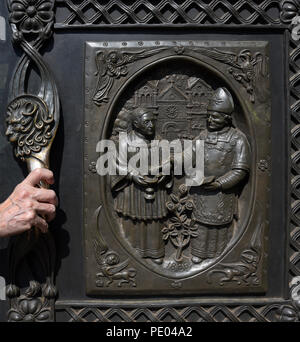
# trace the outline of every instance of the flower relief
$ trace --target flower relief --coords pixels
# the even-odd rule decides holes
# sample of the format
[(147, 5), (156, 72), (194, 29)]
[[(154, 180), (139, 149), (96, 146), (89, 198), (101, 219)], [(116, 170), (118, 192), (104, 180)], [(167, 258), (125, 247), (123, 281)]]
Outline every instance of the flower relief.
[(40, 298), (23, 298), (19, 303), (17, 309), (11, 309), (8, 316), (10, 322), (17, 322), (21, 321), (26, 322), (45, 322), (49, 320), (50, 315), (50, 311), (48, 307), (45, 307)]
[(195, 224), (195, 220), (192, 217), (192, 213), (195, 205), (188, 193), (187, 185), (183, 184), (179, 186), (179, 190), (178, 194), (171, 193), (171, 201), (166, 202), (166, 206), (171, 215), (171, 217), (169, 221), (162, 231), (164, 241), (171, 240), (176, 249), (176, 254), (175, 261), (179, 262), (183, 260), (183, 252), (184, 248), (188, 246), (191, 239), (198, 236), (197, 227)]
[(178, 111), (176, 107), (177, 106), (170, 106), (166, 109), (167, 115), (169, 118), (174, 119), (178, 116)]
[(41, 32), (46, 25), (50, 23), (54, 20), (53, 3), (48, 0), (13, 0), (10, 5), (10, 9), (11, 13), (9, 18), (11, 23), (16, 24), (21, 32), (27, 34), (31, 33), (36, 34)]

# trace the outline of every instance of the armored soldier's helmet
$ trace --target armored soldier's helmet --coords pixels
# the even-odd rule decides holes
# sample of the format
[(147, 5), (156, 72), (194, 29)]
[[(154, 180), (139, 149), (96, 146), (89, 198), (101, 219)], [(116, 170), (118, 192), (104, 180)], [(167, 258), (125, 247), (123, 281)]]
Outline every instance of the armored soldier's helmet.
[(210, 111), (218, 112), (223, 113), (229, 115), (231, 115), (234, 109), (234, 102), (232, 97), (229, 91), (225, 88), (218, 88), (209, 102), (208, 109)]

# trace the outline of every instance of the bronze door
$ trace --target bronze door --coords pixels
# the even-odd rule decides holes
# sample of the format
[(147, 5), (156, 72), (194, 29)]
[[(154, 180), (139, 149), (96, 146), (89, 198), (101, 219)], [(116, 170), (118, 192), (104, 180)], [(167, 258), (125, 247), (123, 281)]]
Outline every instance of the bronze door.
[[(26, 165), (50, 166), (56, 177), (54, 188), (59, 198), (59, 206), (49, 234), (35, 238), (2, 240), (0, 274), (7, 284), (6, 300), (0, 303), (1, 320), (61, 321), (258, 321), (299, 320), (297, 304), (300, 272), (298, 262), (298, 100), (298, 25), (300, 9), (295, 1), (162, 1), (77, 1), (73, 0), (41, 1), (37, 4), (8, 0), (8, 5), (0, 3), (1, 14), (6, 20), (6, 36), (0, 42), (3, 52), (0, 57), (0, 105), (6, 110), (1, 121), (0, 185), (2, 202), (27, 173)], [(127, 170), (124, 174), (100, 175), (102, 151), (98, 142), (114, 143), (118, 153), (123, 144), (130, 147), (142, 144), (137, 151), (148, 154), (153, 142), (179, 142), (178, 148), (197, 140), (202, 142), (203, 176), (199, 185), (187, 186), (188, 172), (176, 173), (176, 158), (170, 153), (170, 174), (134, 173)], [(27, 114), (22, 130), (16, 131), (15, 121), (22, 120), (28, 107), (35, 108), (37, 114)], [(5, 135), (8, 129), (17, 134), (17, 142), (12, 146)], [(30, 134), (24, 128), (31, 124)], [(154, 126), (146, 132), (146, 125)]]

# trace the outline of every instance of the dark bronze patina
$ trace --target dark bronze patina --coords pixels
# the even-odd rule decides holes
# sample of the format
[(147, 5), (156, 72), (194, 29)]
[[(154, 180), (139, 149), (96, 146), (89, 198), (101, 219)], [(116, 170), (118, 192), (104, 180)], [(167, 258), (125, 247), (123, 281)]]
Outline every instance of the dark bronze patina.
[[(12, 78), (6, 121), (7, 126), (6, 135), (9, 141), (13, 144), (15, 157), (27, 163), (28, 172), (38, 168), (50, 168), (49, 159), (51, 147), (57, 131), (60, 115), (60, 108), (58, 92), (52, 73), (38, 50), (51, 37), (54, 17), (54, 1), (43, 1), (35, 2), (28, 0), (20, 1), (7, 0), (10, 15), (9, 20), (12, 30), (14, 43), (22, 49), (23, 55), (19, 60)], [(53, 321), (54, 317), (52, 309), (57, 292), (54, 282), (55, 255), (56, 249), (51, 231), (44, 235), (39, 234), (37, 229), (36, 232), (25, 233), (12, 239), (10, 245), (10, 273), (6, 293), (11, 302), (11, 307), (8, 313), (8, 321)], [(28, 262), (30, 271), (44, 278), (44, 283), (33, 276), (23, 294), (17, 281), (20, 264)], [(30, 64), (34, 64), (40, 74), (40, 85), (38, 94), (33, 94), (27, 89), (25, 80), (29, 80), (31, 72)], [(34, 252), (37, 256), (40, 263), (38, 267), (28, 260)], [(48, 188), (47, 184), (41, 183), (40, 187)]]
[(207, 125), (207, 129), (203, 130), (197, 138), (205, 141), (205, 147), (204, 168), (207, 181), (198, 189), (191, 190), (194, 194), (194, 201), (195, 205), (194, 216), (198, 226), (198, 237), (192, 240), (191, 246), (194, 263), (200, 263), (202, 260), (214, 258), (222, 253), (230, 240), (233, 232), (234, 222), (238, 216), (237, 200), (238, 196), (238, 186), (245, 178), (250, 170), (250, 155), (249, 144), (246, 137), (239, 129), (232, 127), (232, 114), (234, 110), (234, 104), (233, 99), (229, 91), (225, 88), (219, 88), (211, 98), (207, 109), (208, 113)]
[[(65, 258), (57, 273), (58, 286), (63, 293), (54, 304), (55, 293), (51, 287), (41, 288), (29, 274), (30, 286), (21, 296), (16, 287), (9, 286), (10, 306), (9, 319), (13, 321), (74, 321), (221, 321), (299, 321), (299, 93), (297, 88), (299, 72), (299, 54), (300, 6), (297, 0), (219, 1), (186, 0), (101, 1), (55, 0), (51, 1), (9, 0), (11, 22), (18, 27), (15, 41), (23, 42), (22, 34), (29, 38), (35, 51), (39, 51), (45, 40), (33, 42), (37, 36), (47, 38), (52, 31), (55, 10), (54, 38), (43, 51), (58, 79), (64, 113), (64, 123), (58, 141), (64, 152), (61, 174), (62, 178), (60, 191), (67, 218), (66, 228), (70, 234), (70, 255), (62, 235), (55, 241)], [(96, 170), (97, 154), (94, 149), (100, 138), (112, 139), (117, 121), (138, 107), (143, 107), (156, 117), (156, 134), (165, 139), (187, 138), (192, 140), (207, 129), (207, 107), (214, 91), (220, 87), (228, 89), (233, 98), (235, 110), (232, 114), (233, 128), (244, 134), (250, 146), (250, 168), (243, 179), (227, 191), (235, 194), (238, 215), (233, 215), (233, 234), (220, 256), (197, 263), (192, 262), (191, 246), (199, 239), (199, 228), (193, 216), (197, 209), (194, 200), (201, 187), (192, 194), (183, 185), (183, 179), (173, 177), (174, 183), (167, 201), (167, 215), (161, 226), (165, 247), (163, 264), (154, 264), (152, 258), (144, 258), (125, 235), (115, 207), (115, 193), (111, 191), (110, 179), (98, 177)], [(21, 147), (14, 143), (16, 155), (25, 159), (43, 149), (53, 138), (55, 120), (51, 119), (51, 104), (33, 92), (21, 91), (8, 99), (9, 107), (8, 136), (15, 142), (14, 131), (18, 126), (19, 110), (32, 115), (25, 118), (42, 118), (43, 123), (36, 132), (38, 139), (24, 141), (19, 133)], [(2, 185), (4, 193), (10, 191), (17, 166), (2, 154), (1, 173), (12, 172)], [(24, 248), (11, 249), (11, 274), (16, 269), (29, 273), (22, 262)], [(73, 158), (73, 153), (81, 151), (78, 128), (84, 121), (84, 171), (81, 175), (81, 163)], [(83, 42), (96, 40), (87, 47), (85, 74), (85, 116), (83, 121), (82, 86)], [(84, 221), (81, 225), (81, 192), (71, 186), (81, 188), (81, 179), (84, 184)], [(21, 90), (25, 88), (26, 78), (21, 71), (18, 82)], [(55, 249), (53, 245), (43, 254), (55, 259)], [(21, 56), (19, 67), (26, 69), (27, 57)], [(116, 29), (122, 33), (123, 42), (116, 42)], [(267, 49), (259, 41), (270, 41), (270, 57)], [(151, 186), (147, 195), (155, 198), (156, 190)], [(63, 76), (70, 62), (74, 72)], [(83, 292), (83, 280), (86, 275), (87, 297)], [(61, 168), (59, 158), (55, 156), (56, 167)], [(84, 254), (87, 267), (81, 265)], [(270, 147), (270, 130), (272, 134), (272, 151)], [(272, 121), (269, 115), (272, 101)], [(82, 233), (84, 229), (84, 253)], [(206, 40), (220, 40), (216, 43)]]
[[(118, 144), (119, 132), (127, 133), (126, 147), (141, 143), (149, 150), (151, 141), (184, 139), (204, 141), (204, 180), (202, 185), (190, 187), (185, 186), (185, 175), (153, 176), (145, 174), (131, 174), (101, 177), (90, 172), (85, 184), (86, 194), (86, 210), (87, 238), (86, 251), (88, 257), (87, 290), (89, 294), (104, 293), (129, 293), (136, 294), (184, 292), (189, 293), (217, 293), (221, 282), (225, 292), (264, 292), (267, 285), (263, 271), (266, 260), (263, 252), (266, 246), (261, 239), (267, 234), (267, 225), (261, 223), (266, 214), (254, 201), (258, 194), (254, 189), (255, 183), (268, 184), (269, 172), (257, 178), (256, 160), (269, 159), (268, 137), (270, 133), (268, 123), (270, 116), (267, 92), (255, 97), (248, 97), (248, 87), (239, 87), (240, 79), (231, 78), (227, 61), (214, 58), (222, 42), (194, 42), (191, 48), (188, 41), (174, 45), (166, 40), (156, 50), (152, 42), (147, 42), (140, 52), (139, 43), (131, 42), (125, 48), (115, 43), (112, 49), (93, 42), (87, 46), (88, 61), (106, 56), (106, 67), (111, 62), (112, 51), (115, 56), (139, 56), (134, 63), (126, 64), (126, 71), (105, 88), (105, 98), (99, 106), (86, 111), (86, 121), (94, 123), (94, 128), (103, 125), (104, 129), (96, 134), (87, 127), (86, 134), (89, 138), (89, 143), (86, 147), (87, 156), (95, 155), (88, 163), (87, 168), (98, 160), (91, 147), (97, 145), (97, 139), (108, 138)], [(247, 56), (259, 56), (259, 64), (267, 65), (268, 57), (265, 43), (222, 43), (228, 56), (236, 56), (237, 61), (248, 51)], [(117, 250), (119, 255), (110, 268), (111, 274), (119, 274), (109, 280), (107, 272), (103, 266)], [(99, 78), (87, 77), (85, 87), (99, 89)], [(252, 78), (261, 77), (261, 85), (268, 89), (268, 78), (253, 69)], [(95, 75), (94, 64), (86, 64), (89, 75)], [(95, 248), (90, 248), (92, 240), (98, 246), (95, 258)], [(268, 203), (268, 196), (260, 194), (262, 200)], [(229, 275), (225, 279), (218, 277), (222, 272)], [(259, 149), (256, 144), (257, 138), (264, 147)], [(95, 220), (88, 217), (95, 217), (92, 210), (99, 211)], [(104, 81), (109, 78), (102, 72)], [(87, 103), (94, 98), (86, 97)], [(253, 96), (257, 93), (253, 85)], [(259, 111), (259, 118), (253, 115)], [(97, 177), (100, 183), (97, 191)], [(146, 277), (150, 282), (143, 282)], [(116, 279), (124, 279), (121, 283)], [(128, 160), (133, 156), (129, 153)]]
[[(111, 188), (114, 194), (114, 207), (120, 218), (120, 225), (124, 231), (125, 237), (138, 252), (142, 258), (151, 258), (156, 264), (162, 264), (164, 255), (164, 242), (162, 236), (161, 224), (167, 218), (167, 210), (166, 206), (167, 198), (167, 191), (172, 185), (172, 178), (161, 174), (156, 176), (137, 174), (130, 172), (124, 176), (111, 176)], [(144, 153), (143, 149), (147, 149), (146, 153), (151, 150), (151, 142), (155, 137), (155, 123), (153, 114), (148, 110), (139, 107), (129, 113), (128, 123), (131, 128), (128, 129), (128, 138), (123, 144), (127, 146), (121, 146), (118, 141), (114, 139), (119, 148), (128, 150), (128, 161), (136, 152), (130, 153), (130, 150), (136, 150), (137, 145), (140, 153)]]

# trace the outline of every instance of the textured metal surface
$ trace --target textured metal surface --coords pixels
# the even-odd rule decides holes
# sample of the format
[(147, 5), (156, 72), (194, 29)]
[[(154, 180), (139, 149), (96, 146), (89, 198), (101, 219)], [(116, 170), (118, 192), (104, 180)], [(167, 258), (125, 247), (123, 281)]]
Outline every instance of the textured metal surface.
[(120, 25), (158, 25), (162, 24), (167, 25), (187, 24), (222, 25), (280, 25), (279, 14), (279, 1), (273, 0), (253, 1), (255, 0), (213, 0), (209, 1), (177, 0), (132, 0), (128, 1), (108, 0), (101, 1), (97, 0), (86, 0), (82, 1), (70, 0), (57, 0), (57, 19), (56, 23), (57, 27), (71, 27), (83, 25), (107, 26)]
[(300, 192), (299, 194), (300, 176), (299, 162), (300, 154), (300, 119), (299, 115), (300, 103), (300, 93), (297, 87), (298, 81), (300, 77), (300, 67), (299, 62), (300, 50), (300, 46), (290, 39), (289, 44), (289, 48), (290, 58), (289, 62), (290, 68), (290, 76), (289, 80), (290, 94), (291, 134), (291, 189), (292, 193), (291, 200), (291, 210), (290, 243), (290, 263), (289, 267), (290, 273), (290, 277), (299, 276), (300, 274), (300, 218)]
[[(93, 304), (83, 301), (86, 299), (81, 281), (83, 277), (82, 273), (81, 228), (78, 224), (80, 220), (81, 191), (78, 179), (81, 175), (81, 163), (75, 161), (74, 152), (82, 153), (80, 128), (82, 108), (81, 82), (82, 76), (74, 65), (78, 66), (83, 60), (82, 48), (84, 41), (94, 40), (95, 36), (84, 33), (80, 37), (72, 34), (72, 30), (102, 27), (109, 33), (109, 28), (119, 27), (125, 30), (130, 27), (146, 27), (148, 31), (135, 31), (136, 35), (143, 41), (142, 33), (149, 33), (149, 27), (172, 27), (177, 34), (176, 29), (186, 26), (209, 27), (211, 34), (220, 36), (220, 28), (227, 27), (233, 35), (257, 32), (253, 40), (259, 40), (261, 31), (255, 31), (256, 27), (264, 28), (264, 32), (271, 37), (274, 32), (271, 28), (277, 28), (278, 37), (271, 42), (278, 48), (273, 51), (273, 59), (277, 62), (283, 46), (285, 49), (286, 66), (279, 63), (272, 69), (277, 71), (273, 76), (274, 83), (283, 81), (277, 77), (283, 67), (290, 71), (285, 94), (283, 88), (275, 86), (282, 101), (276, 100), (276, 112), (283, 114), (279, 107), (289, 99), (290, 103), (286, 111), (290, 118), (291, 134), (291, 153), (290, 164), (286, 161), (287, 155), (281, 151), (287, 151), (289, 146), (280, 147), (288, 143), (281, 137), (285, 133), (286, 121), (280, 117), (274, 124), (275, 139), (273, 153), (279, 156), (286, 166), (283, 172), (278, 162), (274, 164), (279, 167), (271, 171), (274, 176), (284, 174), (284, 178), (279, 177), (271, 183), (278, 193), (273, 193), (273, 202), (276, 208), (282, 196), (284, 202), (287, 195), (279, 191), (287, 188), (276, 183), (280, 180), (291, 178), (291, 192), (290, 203), (286, 203), (286, 209), (289, 213), (290, 221), (286, 224), (282, 218), (286, 211), (280, 210), (272, 216), (274, 232), (279, 236), (285, 228), (288, 232), (289, 259), (285, 267), (291, 281), (300, 274), (299, 262), (300, 258), (300, 218), (300, 193), (299, 144), (300, 129), (299, 110), (300, 96), (298, 87), (300, 72), (298, 41), (291, 38), (298, 35), (299, 2), (294, 0), (274, 1), (187, 1), (181, 0), (167, 1), (102, 1), (56, 0), (56, 29), (68, 29), (68, 49), (75, 63), (70, 66), (60, 62), (69, 58), (69, 54), (61, 52), (66, 48), (66, 38), (62, 31), (55, 37), (54, 52), (48, 55), (50, 64), (54, 66), (63, 98), (63, 106), (65, 110), (64, 129), (59, 130), (59, 143), (55, 147), (56, 154), (55, 161), (60, 165), (54, 165), (60, 178), (60, 195), (62, 199), (62, 207), (66, 212), (59, 212), (59, 223), (63, 222), (66, 229), (60, 229), (56, 236), (59, 249), (60, 267), (57, 278), (63, 298), (73, 298), (77, 304), (57, 302), (56, 311), (56, 320), (61, 321), (196, 321), (269, 321), (297, 319), (297, 307), (292, 308), (290, 300), (271, 300), (271, 304), (265, 304), (264, 299), (258, 299), (257, 304), (215, 304), (201, 305), (188, 304), (173, 308), (172, 302), (162, 302), (162, 307), (138, 304), (129, 306), (117, 299), (108, 306), (104, 305), (101, 299), (95, 300)], [(10, 147), (3, 143), (4, 147), (1, 151), (1, 174), (7, 174), (5, 180), (1, 179), (1, 194), (8, 194), (17, 179), (22, 177), (12, 160)], [(283, 243), (279, 243), (277, 238), (270, 236), (273, 245), (282, 247), (272, 254), (279, 266), (269, 265), (276, 284), (271, 284), (273, 294), (285, 298), (288, 294), (280, 284), (287, 284), (287, 275), (282, 270), (281, 261), (284, 257)], [(7, 44), (0, 59), (2, 63), (4, 55), (17, 62), (13, 49)], [(268, 173), (272, 162), (263, 159), (258, 162), (258, 169)], [(111, 37), (103, 32), (97, 39), (108, 42)], [(4, 108), (6, 100), (1, 98), (8, 92), (0, 90), (0, 102)], [(91, 160), (90, 167), (91, 173), (95, 166)], [(276, 259), (276, 254), (282, 252), (280, 259)], [(286, 41), (279, 39), (286, 34)], [(67, 81), (65, 75), (65, 71), (69, 71)], [(280, 230), (275, 221), (281, 223)], [(3, 318), (3, 304), (0, 310)], [(65, 154), (62, 159), (62, 148)], [(68, 217), (65, 224), (65, 213)], [(185, 31), (188, 36), (190, 31)], [(244, 31), (238, 31), (242, 27)]]
[[(116, 294), (138, 294), (153, 295), (163, 293), (262, 293), (267, 289), (266, 280), (267, 272), (265, 268), (267, 249), (264, 238), (268, 233), (268, 213), (269, 193), (265, 190), (269, 185), (270, 173), (258, 168), (259, 160), (270, 160), (270, 123), (271, 119), (269, 73), (261, 73), (262, 65), (268, 66), (268, 44), (264, 41), (258, 42), (192, 41), (160, 41), (158, 47), (158, 41), (127, 41), (125, 46), (124, 42), (89, 42), (86, 46), (85, 89), (88, 108), (85, 112), (85, 167), (86, 175), (84, 185), (85, 201), (84, 205), (87, 271), (87, 294), (92, 295), (105, 293)], [(99, 140), (109, 137), (113, 142), (120, 132), (127, 132), (129, 139), (136, 139), (131, 115), (137, 108), (144, 108), (155, 117), (158, 137), (171, 141), (185, 135), (203, 139), (205, 148), (205, 176), (218, 179), (224, 188), (216, 188), (211, 192), (204, 187), (182, 188), (185, 178), (171, 176), (169, 191), (175, 200), (179, 192), (193, 199), (196, 207), (193, 212), (195, 222), (184, 231), (182, 223), (178, 223), (175, 232), (171, 232), (174, 205), (166, 195), (163, 182), (160, 189), (153, 188), (154, 200), (148, 205), (145, 189), (127, 177), (119, 175), (110, 177), (111, 189), (107, 187), (107, 180), (95, 173), (90, 163), (99, 159), (95, 148)], [(232, 105), (221, 109), (233, 112), (233, 102), (236, 109), (232, 115), (236, 128), (231, 128), (231, 120), (223, 120), (223, 131), (207, 132), (207, 109), (222, 110), (212, 106), (214, 90), (222, 86), (230, 88), (234, 101), (228, 91), (219, 90)], [(239, 60), (242, 54), (247, 62), (252, 55), (261, 56), (256, 70), (249, 61), (247, 74), (252, 79), (258, 79), (251, 93), (253, 97), (248, 96), (249, 81), (243, 68), (237, 63), (230, 63), (240, 77), (232, 77), (228, 67), (228, 59)], [(215, 54), (221, 47), (226, 59), (215, 59)], [(179, 206), (180, 219), (185, 220), (188, 214)], [(238, 171), (232, 169), (232, 158), (234, 158)], [(248, 87), (239, 87), (242, 77)], [(184, 242), (180, 242), (183, 236), (188, 236)], [(200, 239), (207, 241), (203, 247)], [(241, 154), (237, 146), (243, 146)], [(100, 63), (101, 69), (94, 69)], [(215, 166), (222, 159), (222, 165)], [(252, 153), (247, 152), (250, 145)], [(98, 95), (95, 103), (95, 91)], [(201, 205), (206, 208), (199, 211)]]
[(278, 310), (282, 304), (278, 303), (266, 305), (252, 305), (248, 304), (234, 305), (202, 305), (204, 306), (193, 305), (186, 307), (173, 307), (169, 305), (165, 307), (157, 308), (121, 308), (93, 307), (84, 307), (67, 305), (59, 306), (56, 311), (56, 319), (71, 322), (271, 322), (276, 320)]
[(300, 93), (297, 85), (300, 78), (300, 63), (299, 65), (300, 49), (299, 42), (294, 40), (291, 33), (294, 29), (300, 12), (300, 5), (298, 1), (292, 0), (283, 0), (281, 3), (281, 17), (282, 22), (290, 25), (290, 32), (287, 32), (287, 46), (289, 70), (288, 75), (289, 107), (291, 135), (290, 139), (291, 165), (290, 176), (291, 184), (290, 215), (291, 223), (290, 221), (289, 252), (289, 280), (300, 275), (300, 267), (299, 263), (300, 259), (300, 219), (299, 215), (300, 209), (300, 194), (299, 190), (300, 180), (300, 170), (299, 166), (300, 152), (300, 120), (299, 116), (300, 104)]

